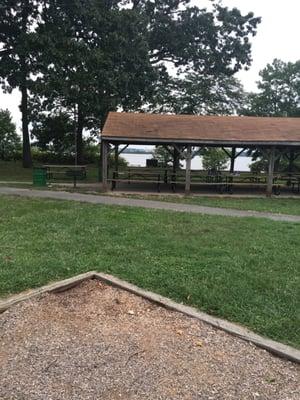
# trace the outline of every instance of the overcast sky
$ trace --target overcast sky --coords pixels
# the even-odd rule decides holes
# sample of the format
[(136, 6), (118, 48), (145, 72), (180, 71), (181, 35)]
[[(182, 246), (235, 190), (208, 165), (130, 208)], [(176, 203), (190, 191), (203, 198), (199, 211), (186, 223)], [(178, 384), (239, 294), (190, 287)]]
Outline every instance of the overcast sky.
[[(252, 11), (258, 16), (262, 16), (262, 22), (259, 26), (257, 35), (252, 41), (253, 46), (252, 51), (253, 62), (249, 71), (242, 71), (237, 74), (244, 85), (246, 90), (255, 90), (256, 86), (255, 83), (258, 79), (258, 73), (262, 69), (276, 57), (285, 61), (295, 61), (300, 59), (299, 45), (300, 29), (299, 19), (300, 13), (300, 0), (223, 0), (223, 4), (231, 8), (236, 6), (244, 13)], [(7, 108), (11, 111), (14, 120), (20, 129), (20, 115), (18, 107), (20, 102), (20, 97), (18, 91), (14, 91), (12, 95), (4, 94), (0, 90), (0, 108)], [(193, 0), (193, 3), (201, 7), (207, 5), (207, 0)]]
[[(299, 22), (300, 10), (300, 0), (224, 0), (223, 4), (231, 8), (236, 7), (240, 9), (244, 14), (249, 11), (253, 11), (255, 15), (262, 17), (262, 21), (258, 27), (257, 34), (252, 40), (252, 54), (253, 62), (249, 71), (243, 71), (237, 74), (244, 85), (246, 90), (255, 90), (256, 86), (255, 83), (259, 77), (259, 71), (265, 67), (267, 63), (271, 63), (275, 57), (286, 61), (290, 61), (294, 62), (300, 59), (300, 54), (298, 41), (300, 36), (300, 26)], [(194, 3), (200, 6), (204, 0), (195, 0)]]

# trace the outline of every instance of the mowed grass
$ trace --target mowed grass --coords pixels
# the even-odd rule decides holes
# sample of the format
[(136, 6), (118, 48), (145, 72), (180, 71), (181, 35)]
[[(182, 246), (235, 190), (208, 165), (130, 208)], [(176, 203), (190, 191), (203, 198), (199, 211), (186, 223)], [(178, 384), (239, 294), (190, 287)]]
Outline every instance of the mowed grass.
[(178, 195), (153, 195), (125, 194), (124, 197), (152, 200), (177, 203), (189, 204), (222, 208), (227, 208), (243, 210), (248, 210), (264, 212), (277, 213), (295, 215), (300, 215), (300, 198), (285, 198), (281, 197), (265, 198), (246, 198), (210, 197), (201, 197), (201, 195), (192, 195), (188, 196)]
[(211, 314), (235, 321), (271, 338), (300, 347), (299, 317), (300, 299), (300, 224), (277, 222), (261, 219), (242, 219), (109, 206), (93, 205), (70, 202), (0, 196), (0, 297), (90, 270), (104, 271), (181, 302), (195, 306)]
[(20, 161), (1, 161), (0, 159), (0, 181), (9, 182), (7, 181), (26, 182), (32, 182), (32, 169), (30, 168), (23, 168), (22, 166), (22, 162)]
[[(0, 181), (7, 182), (32, 182), (33, 178), (33, 168), (23, 168), (21, 161), (0, 161)], [(81, 182), (98, 182), (98, 177), (99, 173), (98, 170), (98, 166), (94, 164), (88, 164), (87, 167), (87, 179)], [(68, 178), (62, 180), (63, 182), (67, 182), (69, 183), (73, 181)], [(36, 166), (39, 166), (41, 164), (36, 163)]]

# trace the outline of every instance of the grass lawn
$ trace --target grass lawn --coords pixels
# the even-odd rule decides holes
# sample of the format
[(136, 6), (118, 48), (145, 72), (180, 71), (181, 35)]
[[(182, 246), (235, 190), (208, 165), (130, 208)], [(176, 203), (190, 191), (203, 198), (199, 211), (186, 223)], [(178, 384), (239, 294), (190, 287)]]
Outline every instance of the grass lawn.
[[(0, 181), (4, 181), (7, 182), (11, 181), (22, 182), (32, 182), (32, 174), (33, 176), (32, 168), (26, 169), (22, 167), (22, 162), (20, 161), (13, 162), (13, 161), (0, 161)], [(87, 178), (84, 182), (98, 182), (98, 166), (93, 164), (87, 166)], [(65, 182), (72, 182), (72, 180), (68, 179), (70, 180), (65, 180)]]
[(207, 312), (245, 325), (262, 334), (289, 344), (300, 347), (299, 317), (300, 301), (299, 291), (300, 283), (300, 224), (276, 222), (259, 219), (242, 219), (119, 207), (94, 205), (60, 201), (18, 198), (0, 195), (0, 297), (90, 270), (106, 271), (143, 287), (185, 303), (193, 305)]
[(300, 197), (297, 199), (275, 197), (271, 198), (232, 198), (224, 197), (226, 198), (193, 196), (161, 195), (149, 195), (127, 194), (123, 196), (125, 197), (152, 200), (190, 204), (223, 208), (227, 208), (243, 210), (248, 210), (296, 215), (300, 215)]
[(20, 161), (12, 162), (14, 161), (8, 161), (10, 162), (0, 160), (0, 181), (32, 182), (32, 169), (30, 168), (26, 168), (26, 169), (22, 167), (22, 162)]

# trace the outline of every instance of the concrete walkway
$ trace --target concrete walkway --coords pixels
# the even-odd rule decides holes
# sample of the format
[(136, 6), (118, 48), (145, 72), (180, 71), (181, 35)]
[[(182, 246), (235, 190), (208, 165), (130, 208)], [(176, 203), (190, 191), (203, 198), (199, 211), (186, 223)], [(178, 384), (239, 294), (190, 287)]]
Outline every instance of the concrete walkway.
[(223, 216), (238, 217), (246, 217), (265, 218), (270, 220), (279, 221), (300, 223), (300, 216), (280, 214), (276, 214), (264, 212), (248, 211), (194, 205), (145, 200), (126, 198), (107, 196), (72, 193), (63, 191), (33, 190), (21, 188), (0, 187), (0, 195), (13, 195), (34, 198), (45, 198), (63, 200), (68, 200), (96, 204), (138, 207), (150, 209), (167, 210), (192, 213)]

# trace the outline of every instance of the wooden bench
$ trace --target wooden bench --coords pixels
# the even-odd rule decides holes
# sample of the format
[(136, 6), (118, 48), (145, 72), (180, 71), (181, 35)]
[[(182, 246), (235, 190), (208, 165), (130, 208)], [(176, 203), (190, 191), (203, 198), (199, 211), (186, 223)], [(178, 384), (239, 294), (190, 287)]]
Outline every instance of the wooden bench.
[(73, 180), (74, 187), (76, 187), (76, 184), (78, 180), (82, 180), (86, 179), (87, 173), (87, 169), (85, 165), (45, 165), (42, 167), (46, 169), (47, 176), (47, 180), (60, 180), (62, 181), (67, 179), (68, 180)]
[(130, 167), (126, 169), (131, 175), (134, 174), (160, 174), (161, 178), (163, 179), (165, 184), (169, 183), (168, 182), (168, 177), (170, 172), (172, 172), (172, 169), (167, 167), (168, 168), (164, 168), (157, 166), (159, 167)]
[[(202, 186), (213, 187), (220, 193), (226, 193), (233, 194), (234, 188), (241, 187), (249, 187), (251, 188), (266, 187), (267, 183), (267, 174), (252, 174), (248, 172), (232, 173), (224, 172), (217, 174), (211, 174), (211, 175), (204, 171), (191, 171), (191, 185)], [(180, 173), (173, 174), (173, 175), (170, 181), (172, 188), (173, 192), (175, 192), (177, 184), (185, 184), (185, 171), (181, 171)], [(274, 194), (278, 195), (280, 194), (280, 190), (283, 185), (278, 181), (279, 177), (275, 175), (273, 182), (274, 182), (273, 189)]]
[(116, 189), (117, 183), (125, 182), (129, 184), (134, 183), (152, 183), (156, 184), (158, 193), (160, 190), (160, 185), (166, 182), (161, 177), (161, 173), (157, 172), (145, 172), (129, 170), (120, 172), (118, 171), (113, 171), (113, 177), (107, 180), (111, 182), (111, 188), (112, 190)]
[[(265, 174), (260, 174), (238, 173), (233, 173), (231, 174), (226, 174), (227, 184), (227, 193), (233, 194), (234, 188), (241, 187), (256, 188), (261, 187), (266, 188), (268, 176)], [(273, 179), (273, 191), (275, 195), (280, 195), (280, 190), (283, 185), (278, 181), (279, 177), (277, 174)]]
[[(213, 187), (221, 193), (225, 193), (227, 185), (226, 178), (222, 175), (208, 175), (206, 171), (191, 171), (190, 177), (191, 185), (196, 186), (206, 186)], [(177, 184), (185, 184), (185, 171), (181, 171), (171, 174), (170, 182), (172, 190), (175, 193)]]

